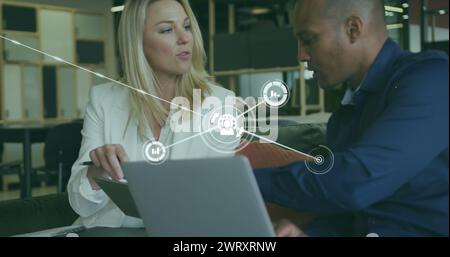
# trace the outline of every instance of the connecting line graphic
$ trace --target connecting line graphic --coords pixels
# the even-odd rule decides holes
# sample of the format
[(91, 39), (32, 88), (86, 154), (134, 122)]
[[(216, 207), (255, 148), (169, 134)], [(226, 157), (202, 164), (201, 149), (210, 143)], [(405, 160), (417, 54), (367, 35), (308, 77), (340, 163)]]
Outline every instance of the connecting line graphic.
[[(0, 39), (1, 38), (14, 44), (24, 47), (28, 49), (39, 53), (51, 58), (59, 62), (65, 63), (69, 65), (77, 68), (92, 74), (99, 77), (110, 81), (140, 93), (146, 95), (150, 96), (154, 98), (178, 107), (203, 117), (201, 114), (194, 111), (161, 98), (136, 88), (134, 88), (126, 84), (108, 77), (102, 74), (98, 73), (92, 71), (77, 65), (69, 62), (59, 57), (55, 56), (49, 54), (34, 48), (21, 43), (15, 40), (0, 35)], [(248, 134), (256, 137), (289, 150), (303, 155), (314, 160), (317, 160), (317, 158), (278, 143), (262, 136), (252, 133), (248, 131), (244, 130), (244, 132)], [(166, 149), (187, 141), (202, 135), (208, 133), (213, 130), (219, 128), (217, 127), (212, 128), (189, 137), (167, 146)], [(263, 101), (244, 112), (237, 117), (237, 119), (248, 113), (259, 106), (265, 102)]]
[[(196, 137), (201, 136), (214, 130), (219, 128), (219, 126), (215, 126), (215, 127), (209, 129), (205, 131), (199, 132), (199, 133), (192, 136), (184, 139), (172, 144), (165, 147), (167, 149), (174, 146), (187, 141)], [(258, 104), (249, 109), (238, 116), (235, 118), (237, 119), (250, 112), (254, 109), (258, 107), (260, 105), (265, 103), (266, 102), (262, 102)], [(235, 99), (239, 99), (239, 100), (241, 99), (237, 98)]]
[(211, 131), (216, 129), (219, 128), (218, 126), (216, 127), (214, 127), (202, 132), (200, 132), (190, 137), (184, 139), (172, 144), (165, 147), (167, 151), (170, 147), (172, 147), (181, 143), (185, 142), (202, 135), (210, 132)]
[(139, 89), (135, 88), (132, 87), (126, 84), (108, 77), (102, 74), (98, 73), (92, 71), (77, 65), (69, 62), (59, 57), (51, 55), (39, 50), (21, 43), (15, 40), (0, 35), (0, 39), (1, 38), (10, 42), (17, 45), (22, 46), (30, 50), (37, 52), (53, 59), (60, 62), (65, 63), (72, 66), (92, 74), (99, 77), (110, 81), (115, 83), (133, 90), (142, 94), (147, 95), (162, 101), (191, 112), (198, 115), (202, 116), (202, 115), (194, 111), (182, 106), (178, 105), (166, 100), (159, 97), (151, 94)]
[[(219, 126), (216, 126), (214, 127), (202, 132), (200, 132), (190, 137), (184, 139), (172, 144), (165, 147), (167, 151), (170, 147), (172, 147), (179, 144), (187, 141), (191, 139), (196, 138), (196, 137), (201, 136), (214, 130), (219, 128)], [(235, 118), (238, 119), (247, 113), (248, 113), (259, 106), (260, 105), (264, 103), (265, 102), (262, 102), (258, 104), (249, 109), (238, 116)]]
[(249, 109), (238, 116), (237, 115), (236, 120), (248, 113), (250, 112), (259, 106), (263, 104), (265, 104), (265, 102), (263, 101), (250, 108)]
[(248, 131), (244, 130), (244, 133), (246, 133), (253, 136), (263, 140), (268, 141), (268, 142), (279, 146), (291, 151), (295, 152), (311, 159), (313, 160), (311, 161), (320, 161), (315, 157), (310, 155), (294, 149), (287, 146), (283, 145), (271, 140), (259, 135), (253, 133)]

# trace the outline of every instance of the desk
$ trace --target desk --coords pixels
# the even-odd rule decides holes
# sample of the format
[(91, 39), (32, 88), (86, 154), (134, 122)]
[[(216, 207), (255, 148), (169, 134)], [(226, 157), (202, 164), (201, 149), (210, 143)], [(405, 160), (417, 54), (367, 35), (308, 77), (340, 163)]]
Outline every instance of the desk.
[(146, 237), (148, 236), (144, 228), (116, 228), (98, 227), (94, 227), (78, 233), (79, 237)]
[[(81, 231), (74, 233), (79, 237), (148, 237), (148, 236), (144, 228), (120, 228), (98, 227), (91, 227), (93, 228), (88, 228)], [(78, 229), (80, 226), (75, 225), (71, 226), (49, 229), (47, 230), (11, 236), (14, 237), (53, 237), (57, 234), (57, 237), (66, 237), (69, 230)]]
[(45, 142), (46, 136), (50, 128), (51, 128), (59, 124), (56, 123), (44, 123), (40, 124), (0, 124), (0, 143), (23, 143), (23, 148), (24, 182), (21, 181), (21, 197), (24, 198), (31, 197), (31, 184), (32, 162), (31, 147), (32, 143), (40, 143)]

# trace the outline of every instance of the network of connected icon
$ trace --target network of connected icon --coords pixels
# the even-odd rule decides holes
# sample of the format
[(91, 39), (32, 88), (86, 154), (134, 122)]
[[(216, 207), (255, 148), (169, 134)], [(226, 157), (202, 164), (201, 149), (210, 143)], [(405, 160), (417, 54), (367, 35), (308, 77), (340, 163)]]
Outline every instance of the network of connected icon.
[[(244, 111), (234, 105), (224, 105), (202, 114), (178, 105), (175, 107), (183, 109), (201, 117), (201, 130), (189, 137), (169, 145), (164, 145), (161, 141), (150, 140), (145, 143), (142, 149), (144, 158), (149, 164), (158, 165), (169, 159), (170, 148), (176, 145), (186, 142), (199, 136), (208, 147), (217, 152), (227, 154), (232, 154), (246, 147), (255, 137), (260, 139), (265, 142), (277, 145), (283, 148), (297, 153), (302, 155), (306, 158), (305, 163), (308, 170), (313, 173), (319, 175), (325, 174), (332, 169), (334, 162), (334, 156), (331, 150), (325, 146), (320, 145), (312, 150), (308, 153), (304, 153), (279, 143), (266, 137), (254, 133), (255, 129), (255, 123), (248, 121), (257, 119), (254, 111), (259, 105), (264, 105), (270, 108), (280, 108), (288, 103), (290, 96), (290, 91), (288, 86), (282, 80), (269, 80), (262, 86), (260, 97), (263, 101)], [(53, 59), (59, 62), (64, 63), (92, 74), (96, 76), (122, 86), (173, 105), (173, 103), (144, 91), (135, 88), (122, 82), (110, 78), (102, 74), (90, 70), (69, 62), (59, 57), (51, 55), (12, 39), (0, 35), (0, 38), (33, 51), (37, 52)]]

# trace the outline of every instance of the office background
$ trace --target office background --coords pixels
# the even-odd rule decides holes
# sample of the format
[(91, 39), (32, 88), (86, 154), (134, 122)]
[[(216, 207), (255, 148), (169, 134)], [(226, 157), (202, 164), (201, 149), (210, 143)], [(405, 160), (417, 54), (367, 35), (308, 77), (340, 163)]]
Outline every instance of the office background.
[[(208, 57), (207, 69), (221, 85), (236, 92), (240, 97), (259, 96), (261, 86), (269, 79), (281, 79), (291, 87), (291, 98), (288, 104), (280, 110), (280, 115), (294, 121), (303, 121), (308, 114), (333, 112), (339, 104), (342, 90), (327, 92), (320, 90), (296, 58), (297, 47), (292, 31), (292, 18), (293, 0), (190, 0), (191, 4), (200, 24)], [(120, 10), (123, 0), (0, 0), (0, 34), (98, 73), (114, 79), (120, 78), (120, 67), (117, 50), (116, 31), (120, 17)], [(82, 119), (90, 87), (107, 81), (87, 72), (62, 63), (4, 40), (0, 40), (0, 124), (62, 122)], [(440, 49), (448, 52), (448, 0), (404, 0), (400, 1), (386, 1), (386, 17), (390, 36), (404, 48), (416, 52), (425, 49)], [(17, 188), (20, 181), (16, 174), (2, 175), (0, 201), (20, 196)], [(23, 157), (22, 143), (1, 143), (3, 147), (1, 158), (3, 162), (21, 161)], [(46, 194), (55, 190), (55, 181), (46, 177), (32, 176), (32, 185), (37, 188), (32, 194)], [(32, 144), (32, 167), (44, 166), (44, 143)]]

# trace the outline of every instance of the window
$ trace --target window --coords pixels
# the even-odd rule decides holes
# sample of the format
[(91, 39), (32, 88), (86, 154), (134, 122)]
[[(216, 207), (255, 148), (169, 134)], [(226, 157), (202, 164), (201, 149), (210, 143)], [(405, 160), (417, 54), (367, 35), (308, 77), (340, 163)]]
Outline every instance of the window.
[(81, 64), (103, 64), (104, 62), (104, 44), (105, 43), (101, 42), (78, 40), (76, 44), (77, 54), (77, 62)]
[(37, 28), (36, 23), (36, 11), (34, 8), (5, 5), (4, 4), (2, 13), (3, 15), (3, 29), (6, 30), (20, 31), (31, 32), (36, 32)]

